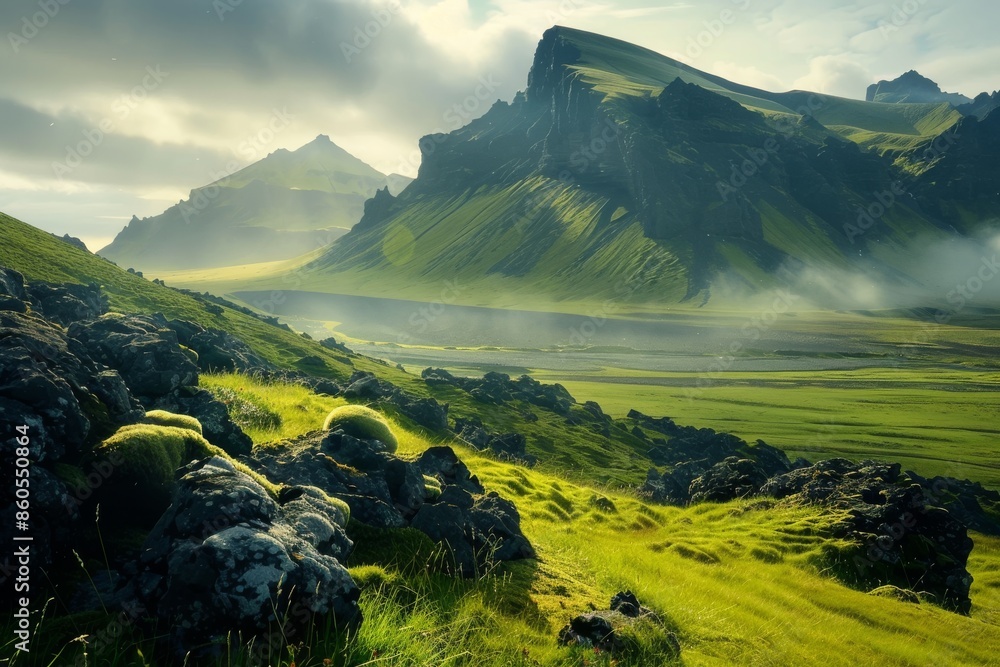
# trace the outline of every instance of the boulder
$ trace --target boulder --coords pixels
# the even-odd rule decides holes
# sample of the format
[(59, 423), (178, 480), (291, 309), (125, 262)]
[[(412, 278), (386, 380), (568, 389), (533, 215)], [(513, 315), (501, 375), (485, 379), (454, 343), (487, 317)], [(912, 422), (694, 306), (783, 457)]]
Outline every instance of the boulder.
[(324, 494), (316, 489), (304, 489), (280, 505), (254, 480), (236, 470), (228, 461), (216, 457), (189, 465), (180, 479), (171, 505), (146, 539), (141, 558), (141, 570), (130, 583), (127, 597), (143, 607), (167, 635), (164, 639), (179, 658), (191, 651), (194, 656), (221, 655), (227, 635), (258, 636), (259, 643), (276, 651), (282, 642), (296, 642), (305, 639), (312, 626), (331, 622), (344, 629), (360, 621), (359, 590), (343, 565), (353, 546), (343, 531), (344, 513), (324, 500)]
[(69, 336), (77, 341), (92, 358), (118, 371), (131, 391), (148, 407), (152, 407), (155, 400), (181, 387), (197, 385), (198, 379), (198, 367), (181, 349), (175, 333), (167, 327), (162, 317), (134, 316), (119, 316), (74, 323), (69, 327)]
[[(493, 493), (485, 495), (483, 487), (449, 447), (433, 447), (422, 453), (416, 461), (407, 461), (387, 452), (380, 441), (360, 439), (337, 429), (331, 432), (310, 434), (293, 441), (256, 449), (248, 460), (272, 480), (286, 484), (314, 486), (349, 505), (352, 519), (375, 528), (416, 528), (443, 546), (447, 555), (443, 564), (446, 570), (462, 576), (474, 576), (489, 570), (498, 562), (533, 557), (534, 551), (520, 529), (520, 517), (513, 504)], [(434, 493), (427, 493), (430, 486), (434, 486)]]
[(0, 310), (9, 310), (23, 313), (27, 311), (28, 301), (28, 297), (24, 285), (24, 280), (22, 274), (11, 269), (0, 267)]
[(253, 442), (231, 418), (225, 404), (218, 400), (207, 390), (194, 387), (183, 387), (177, 391), (162, 397), (153, 402), (152, 408), (194, 417), (201, 423), (203, 436), (210, 442), (234, 457), (251, 453)]
[(262, 358), (255, 354), (245, 342), (229, 333), (218, 329), (207, 329), (195, 323), (183, 320), (170, 320), (167, 325), (176, 335), (179, 343), (197, 352), (199, 369), (206, 372), (237, 372), (248, 373), (269, 370), (273, 367)]
[(416, 460), (416, 464), (423, 474), (437, 477), (445, 486), (455, 486), (473, 494), (482, 494), (486, 492), (479, 480), (458, 457), (452, 448), (447, 446), (437, 446), (426, 449)]
[(523, 434), (512, 432), (500, 434), (486, 428), (478, 417), (468, 418), (456, 418), (454, 430), (460, 438), (478, 450), (489, 450), (502, 460), (525, 463), (531, 465), (535, 463), (537, 458), (526, 453), (526, 446), (527, 440)]
[(378, 379), (375, 375), (367, 371), (357, 371), (351, 375), (343, 393), (344, 397), (349, 399), (376, 400), (391, 396), (400, 390), (389, 382)]
[(610, 609), (593, 611), (575, 616), (558, 633), (558, 644), (562, 646), (576, 646), (611, 655), (614, 660), (620, 658), (631, 659), (642, 658), (655, 655), (665, 662), (680, 655), (680, 645), (676, 635), (668, 629), (662, 619), (651, 610), (640, 604), (636, 596), (629, 591), (617, 592), (611, 599)]
[(37, 305), (38, 310), (49, 320), (65, 326), (75, 322), (97, 318), (108, 311), (108, 298), (102, 294), (99, 286), (95, 284), (88, 285), (68, 284), (53, 285), (41, 282), (33, 282), (28, 287), (29, 296)]
[[(142, 411), (117, 372), (104, 369), (70, 341), (61, 329), (36, 316), (10, 311), (0, 311), (0, 406), (0, 429), (11, 434), (15, 426), (26, 425), (30, 428), (31, 458), (38, 463), (52, 463), (61, 459), (66, 452), (80, 452), (85, 443), (91, 443), (110, 434), (121, 424), (134, 422), (141, 418)], [(13, 441), (6, 439), (0, 443), (0, 451), (7, 453)]]

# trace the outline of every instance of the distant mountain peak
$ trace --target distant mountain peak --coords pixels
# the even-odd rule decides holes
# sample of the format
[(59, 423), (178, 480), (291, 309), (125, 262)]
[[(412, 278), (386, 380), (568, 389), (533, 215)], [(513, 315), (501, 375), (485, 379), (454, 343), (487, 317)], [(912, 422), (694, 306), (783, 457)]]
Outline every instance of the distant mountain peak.
[(869, 86), (866, 92), (866, 101), (888, 103), (933, 103), (948, 102), (955, 106), (969, 103), (973, 100), (961, 94), (943, 92), (938, 84), (932, 80), (911, 69), (893, 80), (882, 80)]

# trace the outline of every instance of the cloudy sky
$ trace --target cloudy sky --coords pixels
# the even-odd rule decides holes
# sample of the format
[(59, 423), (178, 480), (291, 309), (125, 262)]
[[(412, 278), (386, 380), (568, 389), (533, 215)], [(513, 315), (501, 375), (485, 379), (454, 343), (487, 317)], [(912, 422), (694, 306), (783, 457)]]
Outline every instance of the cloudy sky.
[(681, 0), (676, 2), (561, 0), (124, 0), (3, 0), (1, 7), (0, 81), (0, 210), (47, 230), (81, 236), (93, 250), (105, 246), (132, 215), (154, 215), (201, 186), (278, 148), (296, 148), (321, 133), (381, 171), (415, 174), (418, 164), (417, 139), (428, 132), (453, 129), (452, 107), (487, 85), (490, 97), (507, 100), (524, 87), (535, 44), (547, 27), (558, 24), (599, 32), (633, 42), (733, 80), (771, 90), (804, 89), (862, 99), (867, 84), (914, 68), (938, 82), (944, 90), (969, 95), (1000, 88), (1000, 45), (995, 36), (993, 0), (895, 0), (891, 2), (778, 0)]

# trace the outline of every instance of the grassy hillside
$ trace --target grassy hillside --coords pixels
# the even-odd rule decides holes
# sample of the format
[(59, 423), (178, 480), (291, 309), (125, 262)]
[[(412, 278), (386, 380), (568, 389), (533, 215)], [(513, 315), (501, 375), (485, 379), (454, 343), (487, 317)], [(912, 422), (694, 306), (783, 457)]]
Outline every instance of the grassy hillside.
[[(518, 430), (528, 437), (532, 453), (544, 456), (546, 465), (556, 469), (568, 469), (583, 477), (615, 484), (634, 484), (642, 482), (649, 463), (643, 442), (625, 433), (615, 432), (613, 448), (606, 438), (583, 426), (568, 424), (563, 417), (547, 411), (540, 414), (537, 422), (526, 422), (523, 415), (531, 406), (517, 402), (503, 406), (485, 405), (474, 400), (465, 392), (453, 387), (430, 388), (420, 378), (373, 359), (329, 350), (311, 340), (230, 308), (224, 308), (221, 314), (213, 313), (214, 305), (128, 273), (108, 261), (78, 249), (48, 234), (0, 213), (0, 232), (9, 242), (0, 247), (0, 264), (19, 270), (30, 280), (86, 283), (97, 282), (110, 299), (112, 309), (130, 313), (163, 313), (166, 317), (186, 319), (208, 327), (223, 329), (244, 340), (259, 354), (279, 367), (297, 369), (343, 382), (356, 370), (371, 371), (416, 396), (432, 396), (451, 405), (451, 416), (478, 417), (498, 431)], [(324, 365), (316, 365), (308, 357), (319, 357)], [(574, 442), (573, 448), (561, 447), (563, 442)], [(573, 406), (574, 413), (583, 413), (581, 406)], [(280, 299), (282, 294), (276, 290), (273, 298)]]
[[(270, 362), (293, 369), (303, 357), (313, 355), (322, 357), (328, 368), (309, 370), (334, 378), (343, 378), (350, 375), (352, 368), (337, 359), (337, 355), (300, 336), (229, 308), (224, 308), (222, 314), (214, 314), (206, 307), (207, 303), (126, 272), (109, 261), (78, 249), (44, 232), (0, 212), (0, 235), (5, 240), (0, 246), (0, 264), (13, 268), (23, 273), (27, 279), (53, 282), (98, 283), (109, 297), (112, 308), (121, 312), (136, 313), (163, 313), (166, 317), (191, 320), (204, 326), (224, 329), (243, 339)], [(358, 368), (375, 367), (373, 362), (357, 359)]]
[[(652, 652), (619, 662), (591, 650), (558, 648), (553, 640), (560, 627), (591, 604), (602, 608), (616, 591), (629, 588), (658, 613), (680, 637), (682, 665), (796, 665), (816, 663), (835, 665), (996, 665), (1000, 635), (1000, 539), (978, 535), (969, 568), (975, 578), (972, 616), (962, 617), (934, 606), (878, 597), (844, 587), (826, 572), (827, 557), (839, 547), (827, 534), (836, 517), (817, 509), (766, 501), (743, 501), (683, 508), (654, 506), (612, 488), (497, 461), (450, 442), (486, 487), (516, 501), (526, 535), (538, 549), (539, 561), (507, 564), (475, 581), (459, 581), (434, 573), (423, 559), (392, 559), (406, 552), (406, 532), (389, 536), (381, 547), (367, 541), (374, 536), (354, 532), (359, 547), (349, 563), (353, 575), (364, 587), (361, 604), (366, 619), (359, 633), (347, 639), (320, 627), (304, 643), (288, 651), (280, 666), (377, 665), (500, 667), (521, 666), (600, 667), (671, 664)], [(236, 375), (207, 378), (212, 391), (225, 387), (276, 412), (287, 424), (300, 424), (281, 436), (317, 427), (300, 421), (300, 407), (316, 400), (284, 385), (263, 385)], [(60, 659), (74, 660), (83, 650), (71, 637), (106, 626), (106, 618), (75, 619), (73, 626), (43, 621), (39, 627), (54, 647), (66, 647)], [(91, 654), (91, 660), (107, 659), (116, 666), (147, 664), (136, 651), (150, 654), (149, 646), (127, 628), (118, 641)], [(413, 455), (437, 443), (402, 421), (393, 421), (403, 455)], [(232, 653), (213, 664), (227, 667), (246, 664), (235, 640)], [(264, 447), (270, 436), (258, 433), (257, 442)]]

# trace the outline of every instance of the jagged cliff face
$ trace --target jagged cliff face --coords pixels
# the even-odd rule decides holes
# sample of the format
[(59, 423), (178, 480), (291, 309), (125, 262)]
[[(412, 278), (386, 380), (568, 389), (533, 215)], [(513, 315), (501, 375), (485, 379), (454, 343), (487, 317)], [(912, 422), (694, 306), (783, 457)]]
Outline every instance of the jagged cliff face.
[[(406, 280), (432, 280), (460, 274), (469, 279), (498, 275), (532, 281), (539, 290), (571, 283), (597, 285), (627, 274), (596, 258), (606, 255), (643, 279), (635, 298), (688, 299), (705, 290), (714, 275), (734, 267), (767, 273), (787, 261), (845, 266), (860, 255), (867, 259), (871, 244), (894, 243), (899, 225), (913, 235), (950, 229), (954, 207), (922, 205), (909, 187), (938, 188), (934, 197), (967, 197), (984, 179), (949, 177), (950, 186), (942, 189), (929, 171), (922, 182), (893, 164), (900, 152), (865, 150), (843, 136), (857, 102), (800, 92), (774, 94), (732, 84), (622, 42), (562, 28), (547, 30), (538, 46), (524, 93), (510, 103), (498, 102), (483, 116), (451, 134), (426, 136), (420, 142), (423, 160), (417, 180), (398, 199), (381, 192), (354, 231), (336, 243), (313, 268), (351, 280), (350, 272), (374, 270)], [(913, 133), (882, 105), (872, 105), (885, 114), (870, 131), (891, 129), (897, 138)], [(406, 238), (413, 248), (402, 257), (382, 253), (388, 238)], [(949, 116), (930, 103), (919, 108), (923, 114), (938, 113), (946, 128)], [(983, 155), (996, 154), (989, 141), (981, 141)], [(931, 163), (912, 150), (905, 160)], [(943, 162), (931, 171), (944, 174), (951, 162)], [(904, 262), (885, 270), (898, 276)], [(624, 54), (609, 67), (607, 60)]]

